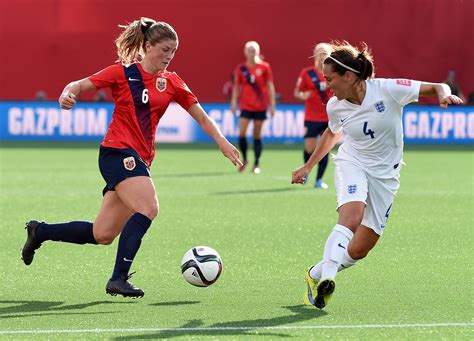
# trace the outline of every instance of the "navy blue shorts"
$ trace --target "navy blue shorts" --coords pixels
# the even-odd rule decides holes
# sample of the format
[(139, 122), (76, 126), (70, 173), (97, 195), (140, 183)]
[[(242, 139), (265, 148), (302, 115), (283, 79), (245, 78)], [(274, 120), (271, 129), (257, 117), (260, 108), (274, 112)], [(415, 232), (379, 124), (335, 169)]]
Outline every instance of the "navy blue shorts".
[(261, 120), (265, 120), (267, 119), (267, 115), (266, 111), (253, 111), (241, 110), (240, 115), (240, 117), (243, 117), (248, 119)]
[(326, 122), (304, 121), (305, 132), (304, 137), (305, 138), (315, 138), (322, 134), (328, 127), (328, 122), (327, 122)]
[(99, 168), (106, 185), (103, 191), (103, 196), (108, 190), (113, 190), (117, 184), (129, 177), (142, 176), (150, 177), (149, 167), (147, 165), (140, 157), (136, 151), (132, 149), (119, 149), (100, 146), (99, 157)]

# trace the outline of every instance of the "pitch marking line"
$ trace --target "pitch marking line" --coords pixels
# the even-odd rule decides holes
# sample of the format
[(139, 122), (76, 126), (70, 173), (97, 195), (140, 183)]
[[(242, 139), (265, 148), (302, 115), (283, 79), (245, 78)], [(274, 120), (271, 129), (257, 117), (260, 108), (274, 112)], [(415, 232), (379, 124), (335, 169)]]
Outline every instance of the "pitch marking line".
[(13, 334), (50, 334), (73, 333), (109, 333), (118, 332), (125, 333), (148, 332), (173, 331), (179, 332), (180, 331), (213, 331), (266, 330), (281, 330), (326, 329), (363, 329), (386, 328), (406, 328), (429, 327), (461, 327), (474, 326), (474, 323), (466, 322), (468, 323), (443, 323), (409, 324), (392, 324), (370, 325), (349, 325), (305, 326), (273, 326), (251, 327), (241, 326), (243, 327), (207, 327), (160, 328), (127, 328), (122, 329), (118, 328), (114, 329), (93, 329), (71, 330), (1, 330), (0, 335)]

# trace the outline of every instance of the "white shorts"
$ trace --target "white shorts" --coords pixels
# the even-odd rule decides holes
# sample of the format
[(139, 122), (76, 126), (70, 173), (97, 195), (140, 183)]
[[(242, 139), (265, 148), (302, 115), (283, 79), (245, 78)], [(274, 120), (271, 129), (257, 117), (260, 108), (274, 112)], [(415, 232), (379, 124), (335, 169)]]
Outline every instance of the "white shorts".
[(387, 179), (380, 178), (376, 178), (370, 175), (360, 167), (349, 161), (339, 160), (335, 160), (334, 180), (337, 194), (337, 209), (348, 202), (360, 201), (366, 204), (363, 218), (361, 224), (370, 228), (378, 235), (382, 235), (384, 229), (395, 197), (399, 186), (399, 176)]

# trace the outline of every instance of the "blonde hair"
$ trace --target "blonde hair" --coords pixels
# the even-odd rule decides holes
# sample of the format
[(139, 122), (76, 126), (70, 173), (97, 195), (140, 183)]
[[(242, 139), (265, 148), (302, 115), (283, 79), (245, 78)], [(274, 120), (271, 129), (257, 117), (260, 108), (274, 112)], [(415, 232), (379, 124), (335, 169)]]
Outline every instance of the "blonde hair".
[(345, 72), (354, 70), (357, 77), (363, 80), (375, 77), (375, 68), (372, 55), (368, 45), (364, 42), (361, 43), (361, 48), (354, 47), (346, 41), (339, 42), (339, 41), (331, 42), (331, 44), (333, 51), (330, 55), (331, 58), (327, 58), (323, 63), (332, 65), (334, 71), (342, 76)]
[(118, 61), (128, 64), (139, 61), (144, 57), (145, 45), (147, 41), (152, 45), (165, 40), (169, 40), (178, 41), (178, 37), (176, 31), (168, 24), (164, 22), (158, 22), (149, 18), (143, 17), (126, 25), (120, 25), (118, 26), (124, 29), (117, 39), (115, 41), (117, 48)]
[(246, 50), (247, 51), (248, 48), (253, 47), (254, 47), (255, 51), (256, 51), (255, 60), (257, 62), (261, 62), (262, 60), (261, 56), (260, 55), (260, 45), (255, 41), (249, 41), (245, 44), (244, 49), (244, 54)]
[(327, 43), (318, 43), (314, 48), (313, 53), (314, 53), (313, 57), (315, 60), (315, 64), (318, 70), (321, 71), (322, 69), (323, 63), (326, 58), (329, 57), (333, 50), (332, 45)]

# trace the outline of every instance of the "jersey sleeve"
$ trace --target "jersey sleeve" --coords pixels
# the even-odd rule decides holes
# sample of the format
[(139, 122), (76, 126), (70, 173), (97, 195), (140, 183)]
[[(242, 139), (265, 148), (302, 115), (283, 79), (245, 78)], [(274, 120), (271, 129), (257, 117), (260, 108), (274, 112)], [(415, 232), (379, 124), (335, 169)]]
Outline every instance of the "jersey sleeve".
[(273, 75), (271, 67), (267, 62), (266, 67), (266, 72), (265, 76), (266, 76), (265, 78), (266, 82), (271, 81), (273, 81)]
[(421, 82), (419, 81), (404, 79), (387, 79), (386, 84), (386, 88), (391, 97), (401, 106), (407, 105), (409, 103), (418, 101)]
[(308, 84), (305, 70), (302, 70), (298, 78), (296, 86), (299, 91), (305, 91), (310, 90), (308, 86)]
[(118, 64), (114, 64), (88, 77), (89, 79), (94, 85), (97, 89), (110, 87), (124, 74), (122, 66)]
[(341, 132), (343, 128), (335, 112), (334, 107), (335, 102), (337, 99), (336, 97), (332, 97), (328, 102), (326, 106), (326, 108), (328, 116), (328, 126), (331, 131), (335, 134)]
[(173, 73), (173, 86), (175, 90), (174, 96), (173, 100), (186, 110), (188, 110), (191, 105), (198, 102), (197, 97), (193, 94), (189, 88), (181, 78), (175, 73)]
[(240, 65), (239, 65), (235, 68), (234, 75), (235, 79), (237, 80), (237, 84), (241, 85), (245, 83), (245, 79), (241, 71), (240, 70)]

